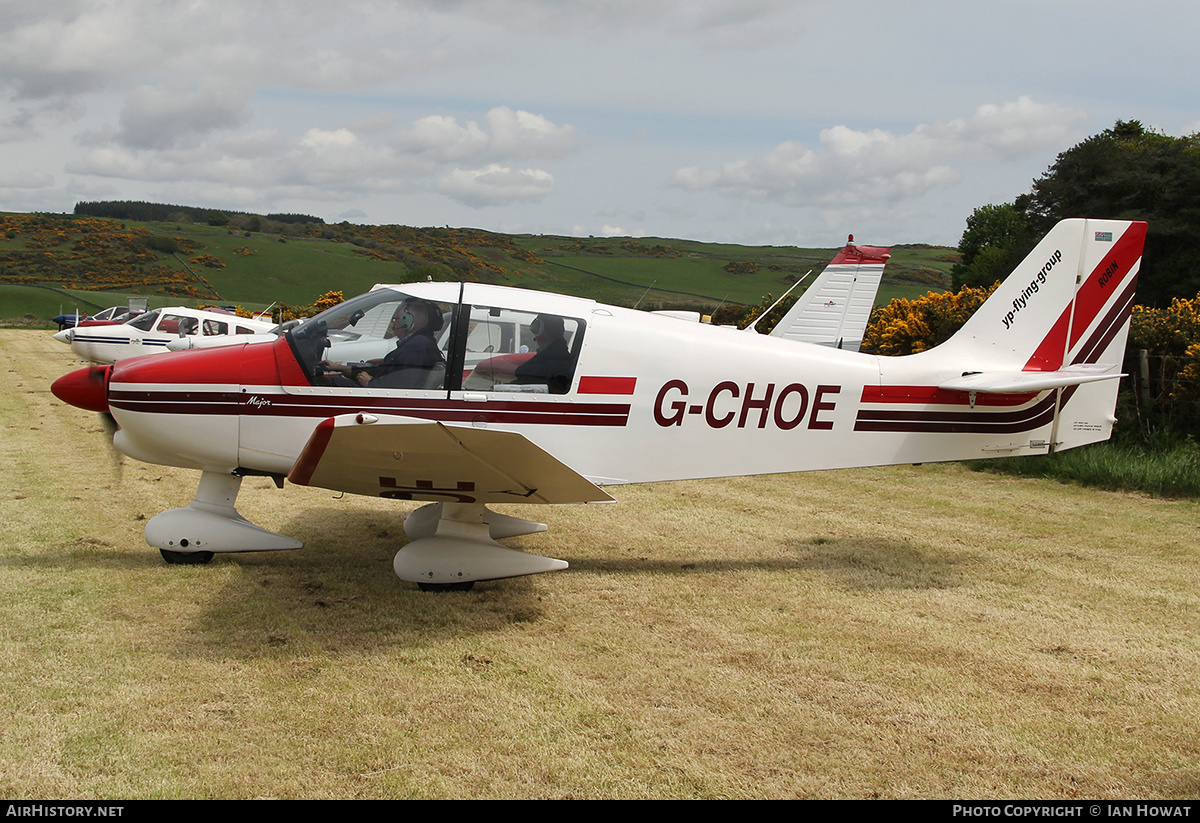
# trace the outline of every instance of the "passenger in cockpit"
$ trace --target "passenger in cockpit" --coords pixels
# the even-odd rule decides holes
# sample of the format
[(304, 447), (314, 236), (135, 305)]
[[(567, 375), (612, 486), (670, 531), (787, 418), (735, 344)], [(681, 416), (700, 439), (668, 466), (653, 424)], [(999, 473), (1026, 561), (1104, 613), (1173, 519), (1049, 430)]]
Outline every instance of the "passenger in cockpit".
[(573, 359), (565, 339), (564, 321), (562, 317), (542, 314), (537, 316), (530, 326), (537, 349), (535, 355), (515, 368), (515, 382), (522, 384), (547, 384), (549, 393), (564, 394), (568, 391), (573, 373)]

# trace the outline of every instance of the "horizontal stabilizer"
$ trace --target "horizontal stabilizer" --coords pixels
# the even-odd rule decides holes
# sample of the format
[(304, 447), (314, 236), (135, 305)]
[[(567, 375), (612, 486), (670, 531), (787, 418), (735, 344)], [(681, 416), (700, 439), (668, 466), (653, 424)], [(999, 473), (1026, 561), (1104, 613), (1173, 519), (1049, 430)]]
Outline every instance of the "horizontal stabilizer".
[(985, 372), (967, 373), (962, 376), (939, 384), (940, 389), (1004, 394), (1034, 392), (1123, 377), (1115, 364), (1077, 364), (1060, 370), (1041, 372), (1037, 371)]
[(389, 415), (347, 414), (328, 418), (318, 425), (288, 475), (291, 482), (352, 493), (398, 499), (461, 503), (571, 503), (612, 501), (609, 495), (519, 433), (466, 426), (448, 426), (441, 423)]

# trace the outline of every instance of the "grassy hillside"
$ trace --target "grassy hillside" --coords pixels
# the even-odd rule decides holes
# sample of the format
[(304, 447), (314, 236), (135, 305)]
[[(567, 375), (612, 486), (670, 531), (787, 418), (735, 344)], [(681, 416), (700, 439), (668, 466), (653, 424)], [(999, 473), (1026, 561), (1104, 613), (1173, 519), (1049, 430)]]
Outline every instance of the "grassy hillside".
[[(549, 236), (508, 236), (470, 229), (308, 224), (285, 227), (287, 234), (252, 231), (238, 225), (214, 226), (196, 223), (150, 223), (64, 215), (0, 214), (0, 320), (32, 315), (43, 319), (77, 308), (86, 311), (124, 301), (127, 294), (149, 295), (152, 306), (220, 301), (259, 309), (271, 303), (308, 304), (328, 290), (341, 290), (348, 296), (366, 291), (375, 283), (423, 279), (481, 281), (590, 297), (606, 302), (650, 308), (694, 308), (710, 311), (722, 303), (757, 303), (766, 293), (778, 295), (810, 270), (820, 271), (837, 250), (704, 243), (657, 238), (580, 238)], [(914, 245), (895, 249), (880, 291), (881, 301), (946, 288), (952, 250)], [(731, 273), (724, 268), (734, 262), (749, 273)]]
[[(835, 254), (837, 249), (806, 249), (797, 247), (745, 246), (656, 238), (579, 238), (544, 236), (518, 238), (518, 242), (545, 260), (550, 271), (530, 273), (545, 280), (541, 288), (592, 297), (609, 302), (628, 305), (632, 287), (643, 307), (692, 306), (711, 309), (715, 302), (756, 303), (766, 294), (780, 295), (810, 271), (818, 274)], [(939, 291), (946, 289), (953, 251), (942, 247), (907, 246), (894, 249), (880, 291), (880, 297), (913, 296), (931, 289)], [(750, 262), (759, 268), (752, 274), (734, 274), (724, 269), (731, 262)]]

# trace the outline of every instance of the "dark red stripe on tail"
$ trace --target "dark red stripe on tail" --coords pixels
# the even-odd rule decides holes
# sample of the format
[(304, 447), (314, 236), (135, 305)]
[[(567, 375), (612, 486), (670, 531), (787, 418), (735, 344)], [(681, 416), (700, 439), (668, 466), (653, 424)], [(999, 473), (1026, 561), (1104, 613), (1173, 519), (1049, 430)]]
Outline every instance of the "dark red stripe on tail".
[[(1074, 301), (1064, 309), (1045, 338), (1023, 368), (1024, 371), (1055, 371), (1062, 367), (1065, 354), (1073, 348), (1111, 298), (1112, 294), (1129, 279), (1133, 267), (1141, 257), (1146, 231), (1146, 222), (1132, 222), (1098, 265), (1090, 272), (1077, 291)], [(1071, 336), (1068, 342), (1068, 328)]]

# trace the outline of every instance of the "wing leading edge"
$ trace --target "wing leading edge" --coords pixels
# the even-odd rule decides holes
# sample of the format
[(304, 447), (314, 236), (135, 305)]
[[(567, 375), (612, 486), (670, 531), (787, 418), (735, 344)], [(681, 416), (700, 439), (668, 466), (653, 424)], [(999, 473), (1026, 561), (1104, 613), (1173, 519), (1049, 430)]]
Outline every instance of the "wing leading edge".
[(340, 415), (326, 419), (318, 425), (287, 476), (293, 483), (386, 498), (461, 503), (563, 503), (610, 502), (614, 498), (519, 433), (452, 425), (412, 418), (361, 413)]

